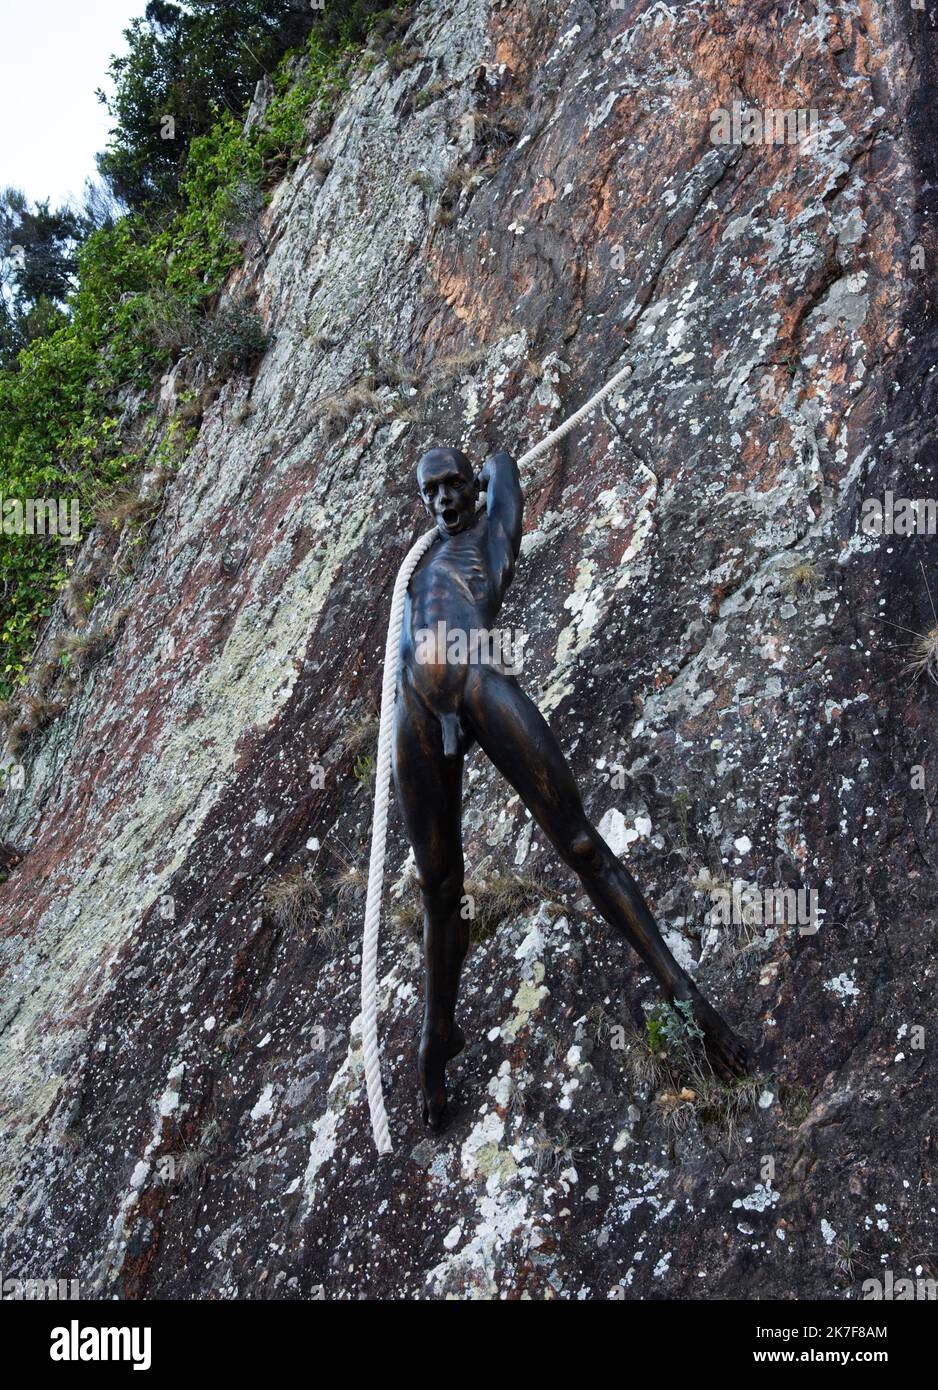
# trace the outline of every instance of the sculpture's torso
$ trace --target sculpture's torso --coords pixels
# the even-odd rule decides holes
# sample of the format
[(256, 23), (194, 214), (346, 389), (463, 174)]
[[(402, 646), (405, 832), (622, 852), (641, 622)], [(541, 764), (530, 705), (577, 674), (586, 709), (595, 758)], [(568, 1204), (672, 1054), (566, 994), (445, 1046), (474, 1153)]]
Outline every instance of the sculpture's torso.
[[(492, 544), (489, 518), (482, 513), (472, 526), (459, 534), (435, 541), (413, 575), (405, 608), (401, 642), (401, 673), (425, 706), (441, 719), (458, 714), (466, 679), (475, 661), (470, 653), (464, 661), (452, 659), (453, 647), (430, 647), (431, 660), (418, 660), (417, 634), (423, 631), (439, 632), (439, 624), (445, 624), (446, 633), (465, 632), (467, 644), (472, 633), (491, 629), (500, 608), (510, 575), (499, 562), (501, 546)], [(426, 658), (428, 651), (425, 643), (421, 655)]]

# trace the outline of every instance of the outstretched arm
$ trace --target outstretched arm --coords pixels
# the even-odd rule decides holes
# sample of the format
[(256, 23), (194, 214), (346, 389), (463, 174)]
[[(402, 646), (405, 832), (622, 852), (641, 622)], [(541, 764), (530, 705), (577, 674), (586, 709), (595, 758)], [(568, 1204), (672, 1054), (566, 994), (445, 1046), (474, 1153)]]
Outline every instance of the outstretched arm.
[(488, 457), (479, 476), (479, 487), (486, 492), (486, 507), (489, 525), (489, 557), (492, 573), (499, 595), (503, 594), (512, 578), (515, 562), (520, 551), (523, 514), (523, 497), (517, 465), (513, 456), (505, 451)]

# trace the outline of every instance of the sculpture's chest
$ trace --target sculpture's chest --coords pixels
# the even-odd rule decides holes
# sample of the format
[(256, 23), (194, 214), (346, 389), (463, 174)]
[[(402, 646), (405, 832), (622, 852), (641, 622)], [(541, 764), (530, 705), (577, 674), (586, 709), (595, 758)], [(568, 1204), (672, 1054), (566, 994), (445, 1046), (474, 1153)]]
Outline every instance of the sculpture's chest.
[(484, 604), (490, 599), (491, 581), (484, 546), (475, 535), (471, 539), (455, 538), (431, 550), (427, 562), (418, 569), (410, 585), (414, 603), (420, 607), (430, 603), (435, 609), (450, 603), (457, 605), (468, 603), (474, 605)]

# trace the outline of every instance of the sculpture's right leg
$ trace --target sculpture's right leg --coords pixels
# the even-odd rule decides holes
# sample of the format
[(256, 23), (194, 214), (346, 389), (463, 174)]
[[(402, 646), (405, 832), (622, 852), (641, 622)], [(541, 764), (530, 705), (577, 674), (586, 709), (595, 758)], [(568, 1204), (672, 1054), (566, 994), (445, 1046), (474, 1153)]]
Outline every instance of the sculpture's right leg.
[(446, 1110), (445, 1066), (464, 1046), (463, 1034), (454, 1019), (461, 967), (468, 947), (469, 925), (461, 914), (464, 872), (461, 827), (462, 757), (444, 758), (440, 722), (428, 712), (403, 680), (395, 706), (394, 778), (408, 839), (413, 847), (424, 910), (425, 1007), (419, 1053), (419, 1073), (424, 1102), (424, 1121), (435, 1129), (442, 1126)]
[(659, 983), (669, 1002), (683, 1001), (690, 1005), (716, 1071), (726, 1079), (743, 1074), (747, 1066), (745, 1046), (702, 994), (668, 948), (633, 877), (587, 819), (574, 778), (557, 741), (542, 715), (514, 680), (494, 668), (482, 666), (467, 685), (464, 709), (467, 723), (485, 753), (516, 790), (565, 862), (578, 874), (593, 903), (609, 924), (633, 946)]

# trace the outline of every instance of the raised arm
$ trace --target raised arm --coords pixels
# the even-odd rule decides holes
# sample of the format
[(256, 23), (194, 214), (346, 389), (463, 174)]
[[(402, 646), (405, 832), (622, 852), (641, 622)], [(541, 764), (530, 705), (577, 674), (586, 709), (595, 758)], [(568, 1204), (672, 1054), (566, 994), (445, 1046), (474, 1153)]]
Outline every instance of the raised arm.
[(480, 488), (486, 492), (486, 507), (489, 524), (489, 557), (491, 569), (499, 594), (503, 594), (511, 580), (521, 544), (523, 512), (523, 497), (517, 465), (513, 456), (504, 451), (487, 458), (479, 477)]

